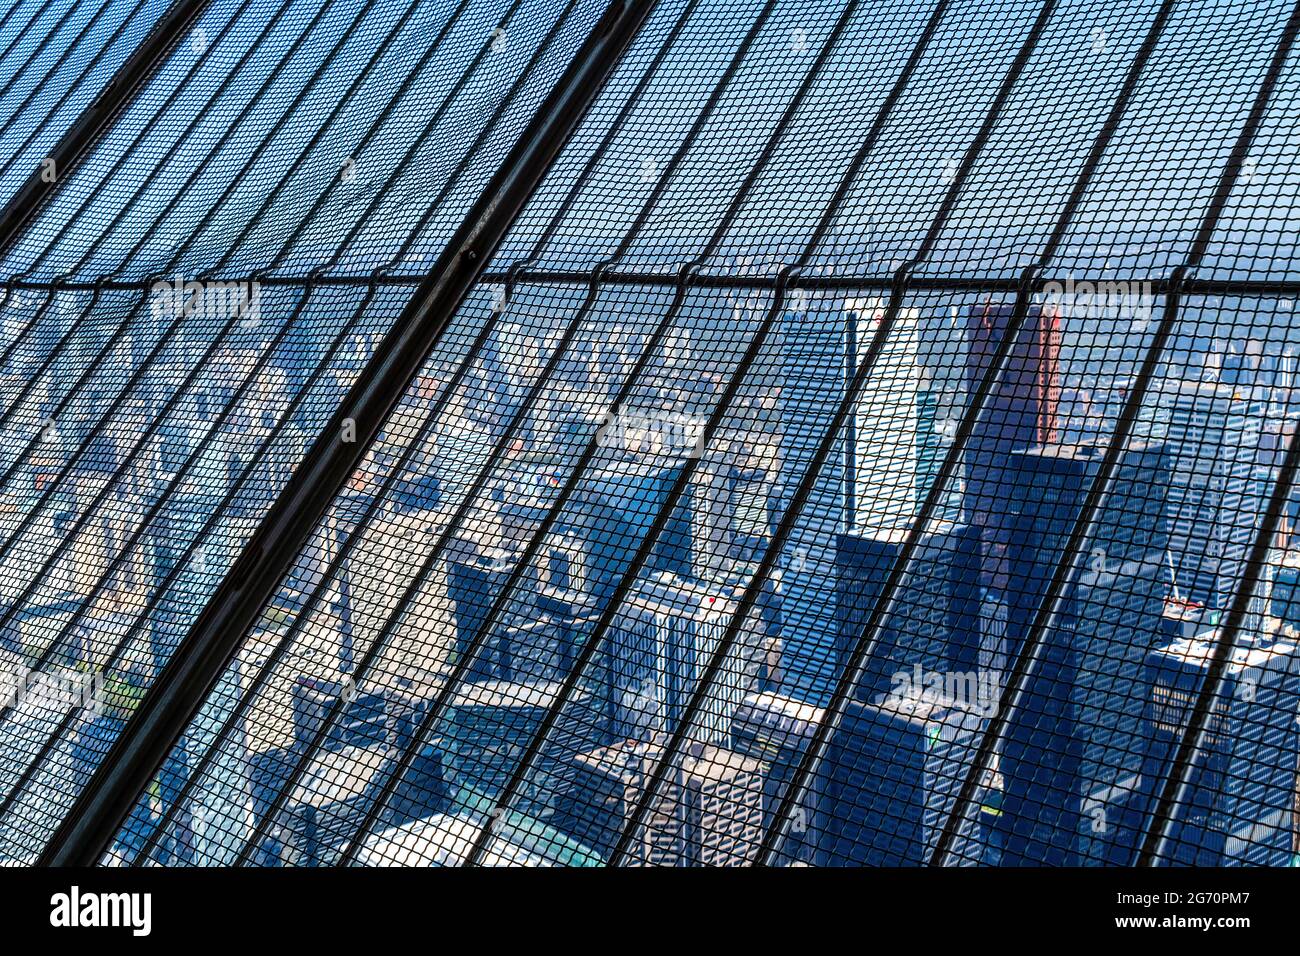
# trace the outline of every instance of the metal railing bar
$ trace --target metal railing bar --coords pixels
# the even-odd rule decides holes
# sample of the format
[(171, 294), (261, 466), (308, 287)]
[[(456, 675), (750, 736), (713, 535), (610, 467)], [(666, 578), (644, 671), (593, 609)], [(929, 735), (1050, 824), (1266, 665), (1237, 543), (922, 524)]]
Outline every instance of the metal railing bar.
[[(1181, 284), (1184, 295), (1288, 297), (1300, 296), (1300, 280), (1211, 278), (1186, 277)], [(913, 276), (909, 281), (909, 291), (986, 294), (991, 292), (1016, 293), (1024, 286), (1022, 277), (992, 276)], [(786, 286), (788, 290), (845, 290), (890, 291), (894, 279), (880, 275), (837, 275), (793, 274)], [(18, 290), (115, 291), (137, 291), (146, 290), (149, 282), (128, 280), (95, 281), (58, 279), (20, 279), (1, 284)], [(735, 274), (693, 272), (684, 280), (689, 289), (702, 288), (763, 291), (776, 288), (776, 275)], [(420, 275), (399, 275), (377, 272), (350, 274), (321, 274), (311, 281), (315, 287), (414, 287), (422, 281)], [(603, 287), (627, 286), (674, 289), (682, 282), (680, 265), (667, 272), (622, 272), (611, 270), (601, 274)], [(524, 269), (516, 273), (515, 282), (528, 285), (585, 286), (591, 282), (591, 269), (562, 271)], [(1075, 274), (1063, 278), (1040, 272), (1030, 284), (1035, 292), (1064, 284), (1067, 278), (1077, 284), (1119, 282), (1114, 276)], [(1140, 285), (1152, 295), (1167, 295), (1174, 285), (1170, 273), (1155, 276), (1137, 275), (1121, 280)], [(305, 276), (261, 274), (258, 281), (265, 287), (295, 287), (307, 284)], [(509, 270), (494, 270), (481, 274), (481, 284), (504, 284)], [(247, 277), (231, 275), (229, 281)]]
[[(754, 865), (769, 865), (773, 862), (793, 808), (801, 800), (813, 772), (820, 763), (840, 715), (878, 641), (914, 553), (971, 434), (1004, 364), (1008, 361), (1028, 311), (1028, 293), (1038, 270), (1031, 268), (1022, 272), (1020, 290), (1012, 317), (956, 431), (954, 439), (891, 567), (857, 642), (853, 644), (843, 670), (818, 725), (778, 803), (758, 847)], [(955, 175), (947, 200), (934, 220), (917, 255), (896, 272), (896, 282), (881, 326), (892, 323), (912, 285), (911, 272), (927, 255), (940, 234), (979, 155), (1001, 116), (1002, 110), (1029, 61), (1056, 7), (1050, 0), (1042, 9), (1011, 65), (977, 135)], [(801, 509), (816, 477), (816, 470), (807, 472), (793, 500)], [(836, 418), (846, 417), (857, 392), (855, 387), (842, 401)], [(1063, 231), (1068, 220), (1068, 209), (1059, 216), (1056, 228)], [(834, 446), (829, 436), (820, 449), (823, 459)], [(854, 375), (865, 383), (865, 364)]]
[[(404, 595), (402, 601), (389, 617), (373, 650), (376, 655), (418, 593), (424, 582), (493, 470), (500, 450), (520, 425), (592, 309), (599, 295), (601, 275), (604, 269), (623, 257), (650, 216), (738, 72), (763, 27), (775, 8), (775, 0), (768, 0), (736, 49), (680, 144), (612, 254), (591, 271), (586, 299), (569, 323), (537, 381), (520, 403), (488, 465), (464, 500), (457, 514)], [(409, 744), (385, 779), (360, 826), (344, 847), (337, 864), (347, 866), (361, 846), (367, 832), (378, 818), (413, 759), (427, 731), (441, 718), (452, 698), (452, 693), (476, 658), (484, 632), (479, 632), (460, 658), (421, 720)]]
[[(136, 799), (172, 747), (331, 500), (353, 470), (434, 343), (439, 340), (468, 289), (565, 140), (648, 11), (650, 3), (622, 0), (612, 3), (549, 96), (547, 108), (534, 117), (480, 195), (427, 278), (365, 368), (250, 542), (182, 643), (41, 857), (44, 863), (95, 862), (102, 856)], [(355, 423), (355, 442), (338, 442), (345, 420)]]

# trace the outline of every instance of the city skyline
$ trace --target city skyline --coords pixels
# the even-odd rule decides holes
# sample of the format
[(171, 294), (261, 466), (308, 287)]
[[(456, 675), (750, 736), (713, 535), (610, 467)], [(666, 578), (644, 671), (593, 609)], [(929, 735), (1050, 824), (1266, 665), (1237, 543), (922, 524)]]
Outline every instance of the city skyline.
[(1294, 52), (1300, 9), (1281, 0), (996, 0), (397, 0), (212, 0), (164, 5), (148, 0), (0, 0), (0, 190), (14, 215), (0, 221), (0, 674), (14, 691), (0, 703), (0, 862), (179, 867), (508, 866), (1294, 866), (1300, 858), (1300, 659), (1297, 326)]

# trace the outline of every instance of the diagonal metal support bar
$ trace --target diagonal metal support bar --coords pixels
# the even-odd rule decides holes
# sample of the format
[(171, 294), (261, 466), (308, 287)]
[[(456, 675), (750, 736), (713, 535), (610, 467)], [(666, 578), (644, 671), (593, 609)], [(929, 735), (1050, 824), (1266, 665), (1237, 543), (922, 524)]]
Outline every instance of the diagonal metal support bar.
[[(609, 405), (617, 410), (627, 401), (652, 357), (677, 320), (686, 297), (688, 280), (714, 252), (731, 227), (759, 178), (764, 171), (859, 7), (859, 0), (851, 0), (844, 7), (814, 60), (766, 141), (763, 151), (748, 172), (698, 257), (679, 272), (680, 283), (673, 302), (655, 329), (644, 351)], [(566, 482), (501, 588), (484, 618), (480, 631), (488, 632), (495, 627), (530, 563), (557, 522), (600, 445), (594, 435), (574, 465)], [(544, 743), (555, 720), (570, 698), (568, 692), (562, 692), (552, 701), (542, 722), (533, 734), (498, 801), (498, 806), (506, 811), (510, 809)], [(462, 862), (464, 866), (475, 866), (488, 848), (493, 831), (491, 827), (482, 827)], [(594, 645), (602, 633), (599, 628), (591, 640)]]
[(43, 168), (34, 170), (22, 186), (0, 211), (0, 256), (5, 253), (42, 204), (53, 194), (108, 127), (115, 116), (131, 98), (154, 69), (183, 37), (187, 29), (196, 21), (208, 4), (208, 0), (176, 0), (131, 55), (114, 74), (92, 103), (78, 118), (46, 158), (53, 162), (54, 177), (46, 177)]
[[(540, 255), (605, 156), (623, 121), (637, 100), (638, 93), (651, 81), (696, 6), (696, 0), (689, 1), (615, 120), (534, 243), (528, 258), (501, 276), (504, 294), (501, 306), (483, 324), (454, 373), (441, 390), (424, 422), (384, 481), (356, 525), (363, 529), (387, 498), (390, 489), (414, 459), (440, 421), (443, 410), (449, 404), (513, 301), (517, 275), (525, 265)], [(173, 800), (134, 860), (135, 866), (146, 860), (205, 773), (225, 741), (295, 643), (286, 639), (276, 644)], [(348, 538), (325, 569), (300, 612), (301, 620), (309, 619), (323, 601), (331, 582), (363, 540), (359, 531)], [(342, 710), (337, 700), (327, 713), (287, 780), (296, 780)], [(274, 813), (267, 811), (246, 843), (250, 850), (259, 842), (259, 834), (273, 822)], [(365, 674), (379, 650), (382, 635), (359, 661), (356, 673)], [(392, 261), (401, 261), (401, 250)], [(278, 792), (275, 803), (283, 798)], [(280, 791), (292, 789), (286, 784)]]
[[(1140, 866), (1155, 866), (1163, 856), (1174, 811), (1184, 797), (1193, 766), (1204, 751), (1203, 742), (1213, 704), (1273, 542), (1282, 515), (1288, 502), (1300, 460), (1300, 441), (1291, 440), (1270, 499), (1251, 548), (1239, 587), (1215, 643), (1206, 675), (1191, 712), (1191, 718), (1177, 748), (1159, 796), (1145, 821), (1146, 828), (1137, 862)], [(1247, 120), (1222, 173), (1220, 182), (1193, 246), (1191, 257), (1199, 264), (1249, 156), (1249, 152), (1300, 32), (1300, 3), (1296, 4), (1283, 30)]]
[[(739, 633), (749, 604), (755, 601), (780, 552), (775, 535), (738, 605), (684, 712), (641, 791), (637, 803), (616, 840), (611, 855), (611, 865), (620, 865), (626, 857), (659, 788), (672, 768), (696, 714), (703, 705), (709, 685)], [(797, 261), (796, 269), (808, 262), (833, 224), (884, 130), (896, 104), (908, 87), (947, 12), (948, 2), (940, 2), (933, 10), (914, 46), (889, 95), (882, 104), (862, 145), (842, 177), (816, 228)], [(956, 201), (956, 197), (979, 152), (973, 141), (961, 168), (942, 201), (934, 223), (943, 222)], [(869, 347), (860, 374), (864, 376), (887, 340), (898, 313), (896, 305), (883, 318)], [(653, 543), (681, 493), (677, 490), (659, 516), (661, 524), (647, 540), (646, 550)], [(780, 287), (769, 318), (774, 321), (784, 306), (785, 289)], [(923, 254), (940, 232), (933, 227), (920, 245)], [(633, 568), (637, 571), (646, 559), (643, 554)], [(781, 278), (793, 278), (793, 270), (789, 270)], [(597, 637), (604, 637), (600, 631), (592, 640), (593, 652)], [(899, 277), (911, 271), (908, 266), (899, 272)]]
[[(332, 500), (357, 465), (428, 354), (450, 324), (456, 309), (598, 92), (652, 8), (651, 0), (614, 0), (475, 203), (435, 265), (307, 455), (303, 463), (156, 682), (41, 855), (44, 865), (92, 865), (100, 858), (143, 789), (201, 703)], [(341, 441), (345, 425), (355, 441)]]
[[(920, 541), (959, 462), (995, 384), (1007, 363), (1027, 317), (1029, 296), (1041, 280), (1039, 264), (1023, 271), (1013, 314), (955, 434), (954, 439), (890, 569), (883, 586), (850, 653), (822, 719), (809, 742), (761, 840), (755, 865), (770, 865), (776, 860), (792, 810), (801, 800), (814, 771), (820, 763), (852, 691), (878, 643), (886, 622), (894, 611), (897, 595)], [(1110, 123), (1104, 125), (1064, 206), (1039, 263), (1043, 262), (1065, 233), (1103, 151)], [(1003, 95), (986, 119), (982, 137), (987, 138), (999, 116), (1002, 105), (1031, 56), (1052, 11), (1050, 5), (1025, 43), (1004, 82)], [(815, 461), (799, 486), (790, 508), (801, 509), (809, 494), (821, 462)], [(910, 284), (906, 270), (900, 270), (885, 318), (896, 313)], [(862, 367), (839, 410), (836, 419), (845, 421), (853, 398), (865, 379), (866, 366)], [(832, 447), (833, 433), (825, 439), (816, 457), (823, 460)], [(936, 237), (944, 222), (938, 219), (930, 231)], [(970, 170), (960, 170), (956, 185), (960, 185)]]
[[(613, 253), (590, 272), (587, 297), (563, 333), (538, 381), (521, 403), (503, 438), (515, 433), (569, 346), (597, 301), (604, 273), (614, 263), (621, 261), (658, 205), (660, 199), (734, 80), (763, 27), (776, 7), (776, 0), (769, 0), (746, 32), (713, 86), (701, 110)], [(361, 824), (347, 842), (339, 859), (339, 865), (348, 866), (361, 846), (365, 836), (387, 804), (415, 756), (421, 741), (446, 711), (456, 688), (477, 656), (487, 632), (481, 630), (463, 653), (421, 720), (410, 742), (391, 769)], [(414, 600), (416, 588), (446, 544), (445, 534), (421, 570), (421, 578), (404, 594), (403, 605)], [(462, 503), (461, 510), (466, 511), (479, 490), (476, 486)], [(496, 462), (492, 462), (480, 473), (479, 481), (485, 481)], [(389, 618), (388, 624), (394, 624), (405, 610), (404, 606)], [(680, 304), (674, 301), (669, 313)]]
[(1268, 555), (1296, 482), (1297, 472), (1300, 468), (1300, 441), (1292, 440), (1247, 560), (1241, 583), (1217, 638), (1205, 679), (1194, 704), (1191, 719), (1169, 767), (1169, 772), (1157, 803), (1147, 818), (1145, 833), (1137, 862), (1138, 866), (1155, 867), (1164, 859), (1174, 812), (1184, 799), (1192, 771), (1205, 752), (1204, 740), (1209, 728), (1209, 716), (1232, 652), (1263, 570), (1268, 561)]

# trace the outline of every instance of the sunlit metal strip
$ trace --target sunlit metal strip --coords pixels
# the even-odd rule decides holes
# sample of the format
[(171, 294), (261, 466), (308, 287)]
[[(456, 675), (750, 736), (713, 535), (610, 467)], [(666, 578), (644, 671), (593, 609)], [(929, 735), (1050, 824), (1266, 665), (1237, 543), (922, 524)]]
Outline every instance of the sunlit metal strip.
[[(645, 0), (618, 0), (609, 7), (547, 99), (477, 199), (429, 276), (355, 383), (245, 551), (207, 606), (42, 854), (42, 863), (91, 865), (101, 857), (136, 800), (185, 727), (336, 494), (366, 452), (385, 419), (451, 321), (452, 316), (508, 228), (585, 111), (653, 5)], [(355, 442), (339, 442), (345, 420), (355, 424)]]
[[(778, 804), (760, 842), (754, 864), (771, 865), (778, 851), (791, 811), (802, 796), (820, 760), (860, 673), (875, 647), (913, 555), (946, 484), (957, 465), (966, 442), (1005, 362), (1009, 359), (1027, 312), (1023, 290), (1018, 305), (956, 432), (954, 440), (899, 551), (859, 638), (854, 644), (822, 718)], [(1055, 0), (1047, 0), (1021, 46), (955, 176), (944, 203), (933, 220), (915, 257), (899, 269), (882, 324), (895, 318), (910, 287), (910, 272), (930, 254), (975, 164), (1056, 8)], [(865, 363), (854, 376), (860, 379), (841, 404), (838, 417), (846, 417), (851, 406), (848, 400), (864, 382), (869, 367)], [(803, 500), (809, 494), (817, 472), (811, 469), (804, 477)], [(823, 459), (835, 443), (831, 432), (818, 450)], [(1022, 291), (1034, 278), (1033, 269), (1022, 274)]]

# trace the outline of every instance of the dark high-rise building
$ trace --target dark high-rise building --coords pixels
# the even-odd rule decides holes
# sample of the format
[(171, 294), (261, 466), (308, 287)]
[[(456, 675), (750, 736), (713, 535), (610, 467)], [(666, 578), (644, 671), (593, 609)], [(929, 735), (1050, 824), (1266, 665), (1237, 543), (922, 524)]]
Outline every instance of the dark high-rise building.
[[(905, 693), (880, 695), (874, 703), (851, 702), (833, 736), (825, 763), (814, 832), (817, 848), (815, 862), (822, 866), (888, 866), (921, 865), (928, 861), (974, 757), (987, 716), (945, 691), (930, 695), (914, 687)], [(952, 849), (958, 862), (976, 863), (978, 852), (971, 839), (976, 824), (970, 819), (959, 824), (959, 837)]]
[[(866, 664), (866, 671), (854, 694), (859, 700), (869, 700), (890, 689), (890, 674), (919, 664), (929, 670), (969, 670), (978, 666), (978, 531), (970, 526), (944, 524), (921, 540), (897, 594), (895, 609)], [(906, 536), (907, 526), (890, 529), (853, 531), (839, 536), (837, 554), (838, 583), (836, 593), (836, 651), (838, 666), (844, 668), (855, 643), (862, 633)]]
[[(483, 799), (494, 800), (504, 787), (563, 685), (544, 681), (512, 682), (499, 680), (465, 684), (449, 702), (441, 746), (445, 752), (444, 778), (453, 802), (470, 807)], [(578, 690), (565, 705), (565, 717), (546, 738), (528, 785), (521, 793), (518, 805), (520, 811), (545, 820), (554, 812), (556, 796), (562, 792), (575, 755), (591, 747), (602, 735), (592, 695)]]
[[(1058, 406), (1060, 394), (1060, 319), (1053, 307), (1031, 305), (1001, 374), (995, 382), (967, 443), (965, 458), (965, 520), (992, 530), (1002, 527), (1001, 518), (1013, 504), (1003, 477), (1008, 454), (1015, 450), (1058, 442)], [(973, 396), (990, 365), (1013, 317), (1013, 306), (988, 302), (970, 307), (967, 314), (967, 338), (966, 393)]]
[[(683, 459), (665, 457), (657, 462), (638, 458), (614, 462), (585, 480), (572, 497), (572, 533), (584, 541), (588, 551), (587, 584), (600, 599), (612, 592), (637, 553), (655, 519), (667, 505), (669, 494), (683, 467)], [(690, 577), (693, 529), (689, 499), (684, 495), (678, 501), (664, 529), (653, 546), (645, 567), (651, 571), (663, 571)]]
[[(1020, 704), (1010, 718), (999, 766), (1005, 783), (1003, 803), (1004, 864), (1067, 865), (1079, 862), (1078, 834), (1094, 832), (1081, 814), (1084, 798), (1138, 771), (1141, 702), (1146, 698), (1141, 662), (1162, 639), (1163, 589), (1158, 572), (1168, 539), (1163, 500), (1170, 469), (1164, 448), (1138, 445), (1124, 453), (1098, 510), (1086, 567), (1068, 586), (1057, 615), (1027, 673)], [(1009, 583), (999, 598), (1006, 609), (1004, 657), (1014, 662), (1029, 634), (1057, 567), (1065, 559), (1063, 548), (1096, 476), (1101, 456), (1092, 448), (1054, 445), (1017, 452), (1008, 457), (1007, 469), (1024, 488), (1012, 522), (1008, 561)]]
[[(1293, 811), (1300, 740), (1295, 721), (1300, 703), (1300, 647), (1286, 640), (1264, 646), (1254, 642), (1234, 648), (1205, 731), (1202, 750), (1195, 755), (1191, 777), (1169, 825), (1165, 862), (1177, 865), (1289, 865), (1293, 858)], [(1144, 725), (1147, 747), (1142, 769), (1139, 810), (1146, 811), (1163, 786), (1172, 757), (1190, 722), (1192, 705), (1206, 677), (1218, 632), (1213, 630), (1199, 638), (1185, 639), (1152, 652), (1147, 659), (1147, 680), (1151, 687)]]

